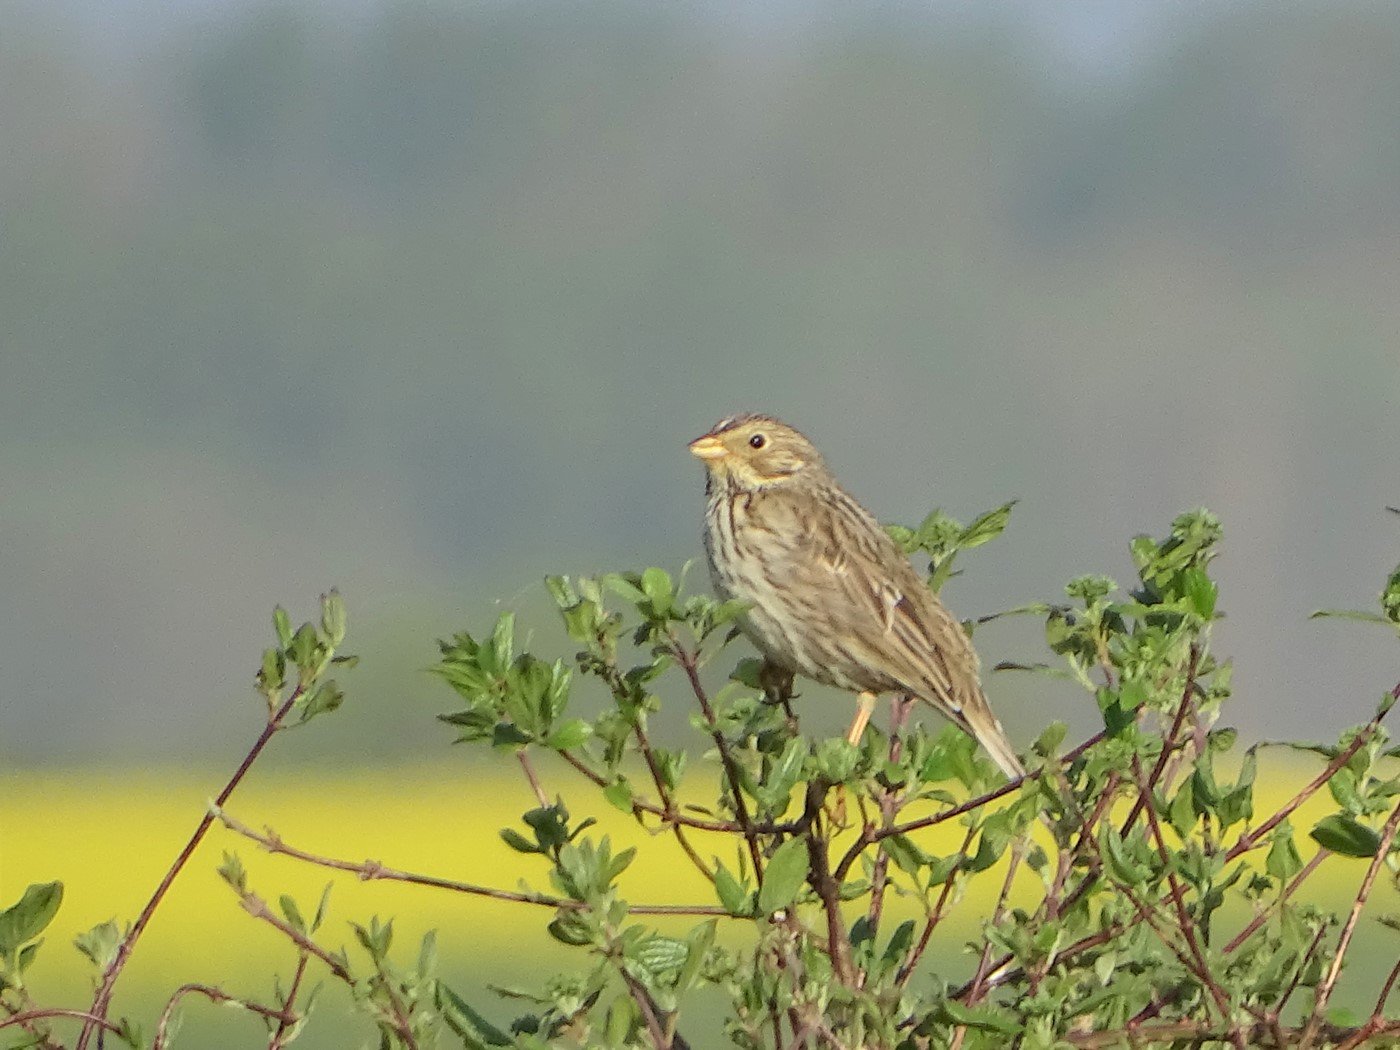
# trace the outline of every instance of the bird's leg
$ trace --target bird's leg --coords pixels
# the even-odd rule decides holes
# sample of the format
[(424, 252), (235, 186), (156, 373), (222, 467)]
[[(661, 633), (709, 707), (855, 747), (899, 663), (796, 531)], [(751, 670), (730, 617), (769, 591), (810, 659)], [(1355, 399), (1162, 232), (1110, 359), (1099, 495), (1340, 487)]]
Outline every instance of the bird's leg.
[(765, 659), (759, 668), (758, 681), (765, 694), (765, 703), (777, 705), (786, 703), (794, 698), (793, 687), (794, 673)]
[(857, 696), (857, 712), (847, 734), (847, 740), (853, 745), (858, 745), (872, 714), (877, 701), (877, 696), (874, 692), (864, 691)]
[[(850, 744), (858, 746), (865, 729), (871, 717), (878, 698), (876, 693), (863, 691), (857, 696), (857, 711), (846, 737)], [(838, 828), (846, 828), (846, 794), (844, 785), (838, 785), (835, 792), (835, 797), (828, 810), (828, 815), (833, 825)]]

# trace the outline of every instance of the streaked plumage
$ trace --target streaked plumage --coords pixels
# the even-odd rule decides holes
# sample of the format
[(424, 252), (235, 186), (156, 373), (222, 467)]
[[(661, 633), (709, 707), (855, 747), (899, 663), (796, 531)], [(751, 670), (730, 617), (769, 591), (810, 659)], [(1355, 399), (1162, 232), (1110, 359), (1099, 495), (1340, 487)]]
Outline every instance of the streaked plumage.
[[(823, 683), (865, 694), (906, 691), (925, 701), (974, 737), (1009, 777), (1021, 776), (1023, 769), (980, 687), (978, 658), (963, 629), (931, 591), (877, 520), (837, 484), (815, 447), (798, 431), (768, 416), (746, 415), (725, 419), (689, 446), (708, 468), (705, 544), (715, 587), (722, 596), (750, 603), (742, 626), (772, 664)], [(864, 727), (864, 718), (858, 716), (853, 735)], [(861, 708), (868, 719), (869, 700)]]

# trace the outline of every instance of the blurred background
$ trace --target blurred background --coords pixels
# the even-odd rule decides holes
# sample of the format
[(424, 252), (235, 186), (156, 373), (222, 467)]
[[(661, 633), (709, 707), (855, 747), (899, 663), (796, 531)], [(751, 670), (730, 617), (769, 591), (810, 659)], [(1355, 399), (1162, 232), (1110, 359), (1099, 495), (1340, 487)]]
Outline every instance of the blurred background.
[[(540, 580), (545, 573), (680, 565), (700, 554), (701, 473), (684, 443), (735, 410), (769, 410), (807, 430), (848, 485), (884, 520), (914, 522), (936, 504), (960, 519), (1019, 498), (1005, 538), (970, 557), (944, 594), (963, 617), (1059, 596), (1065, 579), (1089, 571), (1130, 579), (1127, 540), (1203, 503), (1224, 517), (1221, 649), (1237, 658), (1234, 722), (1246, 738), (1327, 738), (1365, 717), (1396, 676), (1392, 639), (1379, 630), (1306, 619), (1319, 606), (1369, 607), (1398, 553), (1395, 407), (1400, 378), (1400, 9), (1382, 2), (818, 3), (418, 3), (405, 0), (15, 0), (0, 32), (0, 733), (5, 821), (0, 893), (8, 903), (34, 878), (91, 878), (63, 913), (74, 929), (136, 910), (186, 830), (180, 815), (148, 850), (142, 806), (187, 783), (189, 823), (257, 732), (263, 712), (249, 685), (277, 601), (308, 617), (321, 590), (341, 587), (360, 655), (344, 711), (277, 745), (260, 771), (282, 803), (317, 784), (375, 783), (392, 811), (453, 776), (454, 837), (495, 832), (468, 804), (491, 771), (470, 766), (432, 716), (452, 703), (426, 674), (438, 638), (517, 608), (542, 647), (559, 646)], [(1094, 721), (1075, 692), (996, 675), (988, 689), (1020, 744), (1056, 717), (1085, 732)], [(985, 663), (1044, 658), (1038, 625), (997, 623), (977, 633)], [(71, 795), (76, 815), (105, 807), (81, 843), (52, 807)]]

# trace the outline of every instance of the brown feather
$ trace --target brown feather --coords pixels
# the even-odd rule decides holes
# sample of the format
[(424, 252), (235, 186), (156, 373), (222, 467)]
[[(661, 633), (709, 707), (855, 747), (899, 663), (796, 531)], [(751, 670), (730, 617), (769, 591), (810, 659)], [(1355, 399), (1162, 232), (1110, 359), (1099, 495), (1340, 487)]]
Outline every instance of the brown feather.
[(709, 468), (705, 539), (714, 583), (720, 595), (748, 602), (743, 629), (773, 665), (840, 688), (868, 692), (908, 692), (924, 700), (977, 739), (1009, 777), (1025, 773), (981, 689), (978, 658), (965, 632), (874, 517), (838, 485), (814, 447), (796, 430), (768, 416), (750, 415), (728, 419), (691, 445)]

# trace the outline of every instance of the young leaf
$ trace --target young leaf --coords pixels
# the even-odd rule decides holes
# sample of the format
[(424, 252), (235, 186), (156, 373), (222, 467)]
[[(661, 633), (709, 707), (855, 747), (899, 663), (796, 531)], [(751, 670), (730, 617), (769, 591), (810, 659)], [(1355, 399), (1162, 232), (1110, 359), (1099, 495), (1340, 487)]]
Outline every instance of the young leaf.
[(806, 843), (802, 837), (792, 837), (779, 846), (769, 861), (758, 897), (759, 912), (770, 914), (792, 904), (803, 884), (808, 868), (808, 859)]
[(1322, 819), (1310, 832), (1312, 838), (1325, 848), (1337, 854), (1353, 857), (1374, 857), (1380, 845), (1380, 836), (1375, 830), (1346, 815), (1334, 814)]
[(38, 937), (53, 919), (63, 899), (63, 884), (59, 882), (30, 884), (18, 902), (0, 913), (0, 955), (11, 956), (24, 944)]
[(745, 888), (725, 866), (722, 862), (717, 862), (715, 872), (715, 888), (719, 901), (729, 914), (739, 917), (745, 917), (749, 914), (748, 895)]

